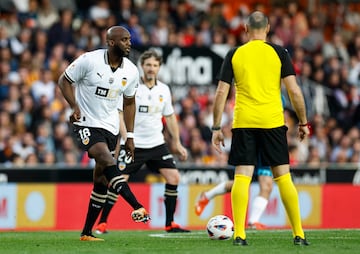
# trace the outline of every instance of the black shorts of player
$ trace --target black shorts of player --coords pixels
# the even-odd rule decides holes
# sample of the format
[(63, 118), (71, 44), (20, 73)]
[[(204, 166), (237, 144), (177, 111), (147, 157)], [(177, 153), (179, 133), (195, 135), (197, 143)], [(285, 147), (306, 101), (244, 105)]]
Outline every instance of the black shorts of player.
[(289, 157), (286, 133), (288, 129), (285, 125), (277, 128), (268, 129), (250, 128), (236, 128), (232, 130), (232, 142), (228, 162), (229, 164), (234, 166), (243, 165), (257, 165), (258, 161), (264, 166), (275, 166), (289, 164)]
[[(102, 142), (106, 143), (108, 147), (112, 154), (114, 154), (118, 138), (118, 135), (115, 135), (108, 131), (104, 129), (100, 128), (87, 127), (81, 126), (76, 126), (74, 127), (74, 131), (76, 134), (77, 140), (79, 145), (83, 150), (88, 151), (90, 147), (97, 143)], [(90, 153), (88, 157), (91, 157)]]
[(126, 158), (126, 153), (124, 147), (122, 146), (119, 154), (118, 161), (118, 168), (123, 174), (127, 174), (129, 175), (134, 173), (140, 170), (143, 165), (146, 165), (150, 171), (158, 173), (159, 169), (166, 168), (171, 168), (176, 169), (175, 162), (173, 156), (170, 152), (166, 144), (162, 144), (153, 148), (149, 148), (145, 149), (141, 148), (135, 148), (135, 157), (133, 162)]

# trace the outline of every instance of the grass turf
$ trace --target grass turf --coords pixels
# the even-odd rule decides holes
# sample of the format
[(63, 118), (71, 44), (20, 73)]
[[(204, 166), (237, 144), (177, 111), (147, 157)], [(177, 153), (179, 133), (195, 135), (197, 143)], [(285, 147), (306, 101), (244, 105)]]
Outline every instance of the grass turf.
[(162, 231), (112, 231), (108, 234), (102, 235), (105, 240), (104, 242), (83, 242), (79, 240), (79, 232), (70, 231), (28, 232), (0, 232), (0, 253), (13, 254), (28, 254), (59, 253), (82, 253), (86, 254), (97, 253), (101, 254), (108, 253), (127, 253), (132, 254), (143, 253), (152, 254), (169, 253), (173, 254), (178, 253), (184, 254), (189, 253), (203, 253), (207, 254), (230, 253), (264, 253), (269, 254), (274, 253), (278, 254), (297, 253), (318, 253), (335, 254), (359, 253), (360, 247), (360, 230), (348, 230), (341, 229), (337, 230), (306, 230), (307, 239), (311, 242), (311, 246), (293, 246), (292, 237), (290, 230), (279, 230), (247, 231), (247, 236), (248, 246), (232, 246), (232, 240), (210, 240), (205, 231), (193, 231), (190, 233), (166, 233)]

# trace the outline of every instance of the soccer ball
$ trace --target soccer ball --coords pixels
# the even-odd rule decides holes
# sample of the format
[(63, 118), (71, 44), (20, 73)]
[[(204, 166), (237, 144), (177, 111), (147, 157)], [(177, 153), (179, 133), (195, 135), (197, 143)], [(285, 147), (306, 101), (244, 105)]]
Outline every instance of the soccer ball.
[(234, 231), (233, 227), (233, 223), (230, 218), (224, 215), (218, 215), (209, 219), (209, 220), (207, 224), (207, 232), (210, 239), (219, 240), (225, 240), (230, 239), (233, 235)]

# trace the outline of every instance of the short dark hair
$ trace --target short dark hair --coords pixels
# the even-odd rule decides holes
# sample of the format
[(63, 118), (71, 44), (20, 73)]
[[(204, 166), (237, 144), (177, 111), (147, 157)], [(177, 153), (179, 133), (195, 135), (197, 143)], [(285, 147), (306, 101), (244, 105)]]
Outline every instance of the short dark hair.
[(140, 62), (142, 66), (147, 58), (148, 59), (152, 57), (153, 57), (158, 61), (159, 61), (160, 66), (162, 63), (162, 57), (154, 50), (148, 50), (144, 52), (143, 53), (140, 57)]
[(250, 29), (260, 29), (265, 28), (268, 24), (268, 20), (267, 16), (263, 13), (259, 11), (256, 11), (251, 14), (250, 15), (248, 19), (248, 25)]

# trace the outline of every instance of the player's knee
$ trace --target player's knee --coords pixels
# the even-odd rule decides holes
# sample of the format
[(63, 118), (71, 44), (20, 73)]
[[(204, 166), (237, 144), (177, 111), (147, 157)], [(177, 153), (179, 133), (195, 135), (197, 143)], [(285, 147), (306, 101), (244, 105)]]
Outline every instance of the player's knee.
[(272, 189), (272, 184), (264, 183), (266, 184), (262, 184), (260, 187), (260, 190), (261, 196), (268, 197), (270, 196)]
[(180, 181), (180, 174), (178, 170), (168, 170), (164, 172), (163, 175), (166, 181), (166, 183), (173, 185), (178, 185)]
[(118, 194), (119, 194), (121, 189), (124, 184), (127, 184), (127, 179), (122, 175), (120, 173), (117, 169), (116, 165), (112, 165), (105, 168), (104, 173), (105, 176), (108, 181), (111, 188)]
[(95, 150), (93, 151), (92, 152), (92, 157), (95, 159), (96, 163), (98, 166), (99, 167), (105, 168), (106, 166), (111, 165), (115, 163), (114, 159), (111, 153), (106, 151), (99, 150)]
[(104, 174), (100, 175), (95, 175), (94, 173), (94, 177), (93, 180), (94, 184), (100, 185), (107, 186), (108, 182)]

